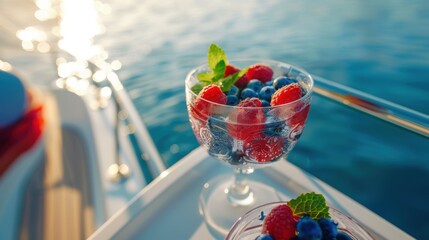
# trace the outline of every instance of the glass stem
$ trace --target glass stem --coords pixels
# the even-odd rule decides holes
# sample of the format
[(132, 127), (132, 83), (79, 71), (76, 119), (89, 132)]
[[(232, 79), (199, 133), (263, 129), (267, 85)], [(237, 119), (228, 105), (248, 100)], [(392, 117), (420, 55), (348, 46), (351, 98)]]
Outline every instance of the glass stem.
[(237, 206), (244, 206), (252, 204), (254, 200), (254, 196), (252, 191), (248, 183), (248, 175), (252, 173), (253, 173), (254, 169), (252, 168), (237, 168), (233, 171), (235, 172), (235, 176), (233, 184), (228, 188), (227, 195), (228, 201), (230, 201), (232, 205)]

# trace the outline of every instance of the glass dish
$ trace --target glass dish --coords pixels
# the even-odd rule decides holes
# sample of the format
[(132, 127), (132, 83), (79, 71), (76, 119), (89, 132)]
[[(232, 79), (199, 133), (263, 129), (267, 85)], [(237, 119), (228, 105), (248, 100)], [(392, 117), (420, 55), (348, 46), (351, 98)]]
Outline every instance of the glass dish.
[[(234, 223), (225, 239), (226, 240), (254, 240), (257, 236), (261, 234), (263, 220), (260, 219), (262, 214), (266, 216), (273, 208), (281, 204), (285, 204), (285, 202), (270, 202), (257, 207), (251, 210), (242, 216)], [(336, 208), (330, 207), (329, 213), (331, 217), (334, 221), (338, 223), (338, 230), (347, 233), (353, 240), (373, 240), (374, 238), (356, 221), (352, 218), (343, 213)]]

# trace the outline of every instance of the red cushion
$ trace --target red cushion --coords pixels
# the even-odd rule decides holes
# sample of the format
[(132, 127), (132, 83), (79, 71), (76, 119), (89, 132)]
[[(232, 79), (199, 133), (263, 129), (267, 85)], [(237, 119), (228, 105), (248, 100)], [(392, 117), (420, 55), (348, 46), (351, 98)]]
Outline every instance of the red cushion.
[(23, 117), (18, 121), (12, 125), (5, 128), (0, 128), (0, 177), (18, 158), (22, 154), (29, 150), (37, 140), (40, 136), (42, 132), (44, 123), (42, 107), (38, 106), (31, 109), (27, 111)]

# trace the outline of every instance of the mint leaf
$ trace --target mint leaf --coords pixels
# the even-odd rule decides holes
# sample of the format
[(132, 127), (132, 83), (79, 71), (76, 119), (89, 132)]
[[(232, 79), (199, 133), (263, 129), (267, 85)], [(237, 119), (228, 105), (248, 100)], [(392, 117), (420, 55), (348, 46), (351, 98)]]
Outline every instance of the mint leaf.
[(216, 65), (213, 70), (214, 74), (214, 76), (212, 80), (213, 81), (219, 80), (219, 79), (223, 78), (225, 71), (226, 67), (226, 63), (223, 59), (216, 64)]
[(248, 68), (244, 69), (242, 69), (242, 70), (225, 78), (220, 79), (220, 80), (215, 83), (216, 84), (220, 86), (223, 92), (229, 91), (236, 81), (237, 81), (247, 72)]
[(309, 215), (313, 219), (317, 220), (323, 218), (330, 218), (329, 211), (329, 206), (326, 205), (326, 201), (322, 194), (317, 194), (313, 192), (310, 193), (302, 194), (296, 198), (291, 200), (286, 203), (291, 208), (294, 215), (301, 217), (305, 215)]
[(226, 65), (227, 61), (227, 58), (225, 52), (217, 45), (212, 43), (209, 48), (208, 53), (208, 64), (211, 70), (212, 70), (215, 72), (217, 71), (215, 70), (218, 63), (223, 60)]
[(206, 86), (213, 84), (217, 85), (221, 88), (223, 92), (229, 91), (234, 83), (237, 81), (247, 72), (248, 68), (242, 70), (237, 73), (231, 75), (227, 77), (224, 77), (225, 72), (227, 64), (227, 58), (225, 53), (219, 46), (215, 44), (211, 44), (208, 51), (208, 65), (211, 71), (200, 73), (197, 75), (197, 79), (198, 79), (200, 83), (195, 85), (190, 89), (197, 94)]
[(199, 73), (197, 76), (197, 77), (200, 82), (209, 84), (213, 82), (212, 80), (215, 76), (213, 72), (202, 72), (204, 73)]
[(199, 92), (207, 85), (197, 84), (193, 86), (192, 85), (191, 89), (195, 94), (199, 94)]

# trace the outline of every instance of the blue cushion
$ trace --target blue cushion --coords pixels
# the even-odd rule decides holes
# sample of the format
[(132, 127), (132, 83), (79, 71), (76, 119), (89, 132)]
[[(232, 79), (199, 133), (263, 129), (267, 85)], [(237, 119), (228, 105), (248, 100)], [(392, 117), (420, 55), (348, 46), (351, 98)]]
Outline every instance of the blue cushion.
[(25, 87), (22, 81), (16, 76), (8, 72), (2, 71), (0, 69), (0, 128), (6, 127), (14, 123), (20, 119), (24, 114), (26, 109), (27, 103), (27, 97)]

